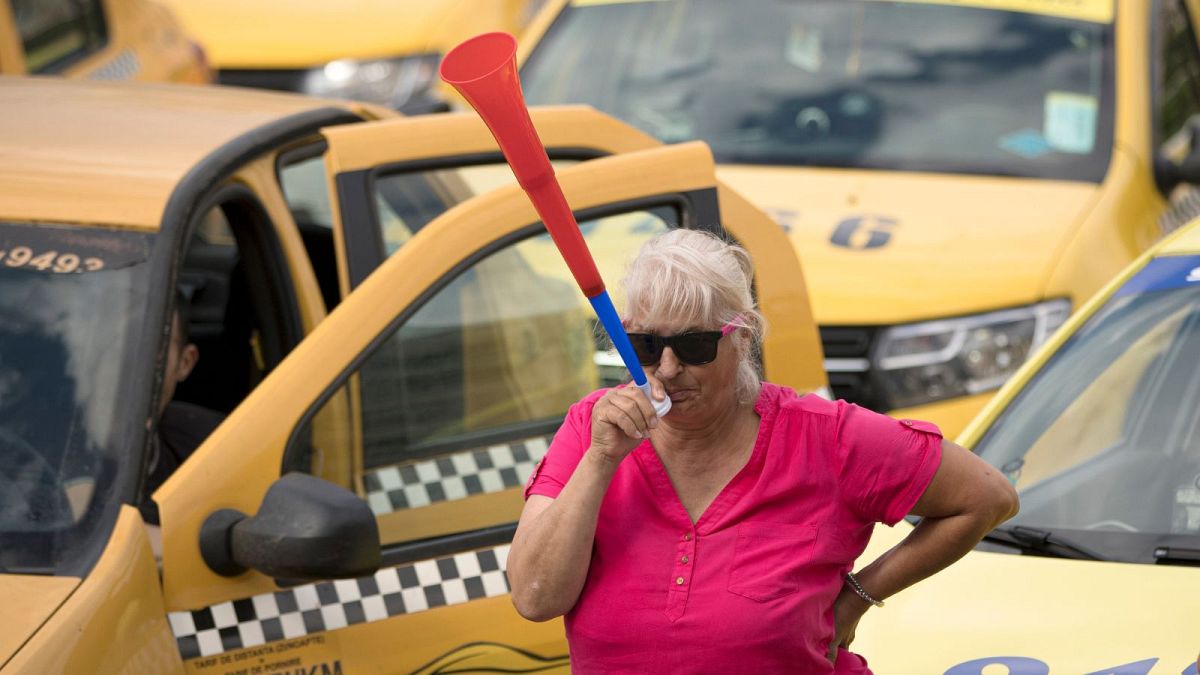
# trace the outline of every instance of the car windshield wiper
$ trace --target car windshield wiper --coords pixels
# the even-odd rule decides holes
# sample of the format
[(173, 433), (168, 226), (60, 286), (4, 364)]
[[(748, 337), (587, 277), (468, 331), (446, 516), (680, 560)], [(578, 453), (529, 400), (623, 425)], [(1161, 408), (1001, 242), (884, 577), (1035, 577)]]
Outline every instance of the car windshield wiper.
[(983, 537), (983, 541), (1002, 545), (1032, 553), (1061, 558), (1091, 560), (1107, 560), (1106, 557), (1093, 550), (1046, 530), (1018, 525), (996, 528)]

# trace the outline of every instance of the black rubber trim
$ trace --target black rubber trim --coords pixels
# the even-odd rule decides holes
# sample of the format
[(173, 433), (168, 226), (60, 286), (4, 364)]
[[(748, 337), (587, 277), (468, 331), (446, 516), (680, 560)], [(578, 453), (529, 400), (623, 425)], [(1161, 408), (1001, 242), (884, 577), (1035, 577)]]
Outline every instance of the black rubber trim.
[[(304, 471), (303, 467), (294, 466), (300, 432), (358, 369), (406, 322), (439, 292), (460, 275), (488, 256), (515, 243), (546, 232), (544, 225), (538, 221), (492, 241), (461, 260), (421, 294), (372, 339), (365, 349), (353, 358), (299, 419), (289, 435), (281, 466), (281, 474), (291, 470)], [(722, 236), (726, 235), (719, 219), (719, 206), (715, 188), (645, 197), (607, 204), (574, 212), (578, 222), (621, 213), (658, 207), (674, 207), (680, 216), (680, 225), (685, 228), (706, 230)]]
[(372, 198), (373, 183), (370, 170), (339, 173), (335, 178), (342, 228), (350, 290), (356, 289), (387, 256), (382, 233)]
[[(382, 177), (402, 173), (417, 173), (480, 166), (505, 164), (506, 160), (500, 150), (389, 163), (369, 168), (339, 173), (335, 178), (346, 253), (348, 274), (351, 290), (357, 287), (387, 256), (381, 226), (372, 196), (375, 191), (375, 181)], [(546, 152), (552, 161), (572, 160), (585, 161), (608, 155), (596, 148), (573, 147), (550, 147)]]
[(278, 153), (275, 164), (276, 179), (282, 186), (282, 171), (292, 165), (323, 155), (328, 150), (328, 143), (323, 136), (315, 140), (295, 145)]
[[(266, 354), (268, 371), (280, 362), (304, 337), (304, 329), (299, 310), (298, 298), (282, 246), (273, 227), (273, 222), (255, 192), (244, 185), (227, 183), (218, 188), (206, 197), (194, 214), (193, 218), (201, 218), (213, 208), (227, 204), (246, 209), (252, 213), (252, 231), (247, 233), (251, 240), (248, 247), (242, 239), (238, 239), (239, 255), (246, 259), (247, 248), (253, 252), (263, 267), (258, 270), (246, 270), (251, 278), (261, 275), (267, 279), (268, 291), (280, 290), (279, 294), (271, 292), (271, 306), (254, 308), (259, 312), (275, 312), (271, 319), (281, 333), (275, 337), (282, 339), (282, 354)], [(192, 233), (199, 224), (199, 220), (188, 228)]]
[[(484, 165), (503, 165), (508, 163), (499, 149), (492, 151), (411, 160), (382, 164), (366, 170), (379, 176), (397, 173), (439, 170)], [(612, 155), (598, 148), (579, 146), (553, 146), (545, 149), (551, 161), (569, 160), (584, 161)]]
[(397, 544), (384, 545), (381, 567), (389, 567), (446, 556), (468, 551), (511, 543), (517, 527), (517, 522), (488, 527), (464, 533), (447, 535)]
[[(186, 246), (207, 198), (222, 189), (226, 180), (248, 161), (285, 143), (316, 134), (322, 127), (362, 121), (361, 117), (345, 109), (326, 107), (291, 115), (250, 131), (230, 141), (197, 163), (176, 185), (164, 209), (159, 232), (152, 246), (150, 279), (154, 288), (171, 289), (176, 285)], [(169, 312), (173, 310), (174, 293), (149, 293), (146, 325), (138, 339), (139, 353), (156, 355), (154, 360), (145, 362), (141, 376), (143, 385), (137, 387), (134, 399), (127, 402), (132, 409), (145, 411), (144, 416), (132, 423), (139, 442), (135, 445), (145, 451), (148, 440), (147, 430), (152, 427), (161, 380), (161, 369), (166, 357)], [(122, 501), (132, 504), (140, 488), (141, 476), (126, 476), (121, 486)]]

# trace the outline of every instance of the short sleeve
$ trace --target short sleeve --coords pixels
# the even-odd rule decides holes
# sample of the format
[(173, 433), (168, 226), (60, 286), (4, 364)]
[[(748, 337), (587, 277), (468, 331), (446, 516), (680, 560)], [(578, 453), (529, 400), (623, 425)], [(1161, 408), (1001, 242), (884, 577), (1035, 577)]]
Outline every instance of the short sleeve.
[(601, 390), (586, 397), (572, 406), (551, 442), (546, 454), (536, 467), (526, 483), (524, 493), (525, 499), (534, 494), (556, 498), (570, 478), (590, 443), (592, 409), (605, 390)]
[(844, 402), (838, 402), (837, 444), (842, 463), (839, 478), (840, 489), (844, 499), (856, 512), (869, 521), (894, 525), (911, 511), (930, 483), (940, 464), (942, 434), (935, 424), (914, 420), (899, 420)]

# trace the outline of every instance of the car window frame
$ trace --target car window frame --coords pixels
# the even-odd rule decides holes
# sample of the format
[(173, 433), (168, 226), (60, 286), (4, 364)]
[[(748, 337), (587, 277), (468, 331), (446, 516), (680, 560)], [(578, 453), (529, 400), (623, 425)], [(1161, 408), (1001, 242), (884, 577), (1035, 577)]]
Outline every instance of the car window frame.
[[(1200, 68), (1200, 46), (1197, 42), (1196, 16), (1192, 12), (1187, 0), (1152, 0), (1149, 19), (1150, 35), (1148, 54), (1150, 93), (1149, 109), (1151, 148), (1157, 153), (1169, 139), (1160, 130), (1160, 115), (1164, 95), (1163, 86), (1163, 50), (1165, 46), (1164, 21), (1167, 3), (1174, 4), (1187, 22), (1192, 38), (1190, 49), (1193, 61)], [(1200, 114), (1200, 87), (1197, 87), (1197, 110)]]
[[(377, 181), (396, 174), (413, 174), (487, 166), (502, 166), (508, 164), (499, 150), (388, 163), (365, 169), (340, 172), (335, 178), (337, 193), (349, 198), (338, 198), (338, 211), (345, 230), (346, 262), (351, 291), (359, 286), (364, 279), (388, 257), (378, 212), (374, 207)], [(596, 148), (580, 147), (547, 147), (546, 151), (550, 161), (584, 161), (609, 156), (608, 152)], [(413, 230), (414, 235), (421, 230), (422, 225)]]

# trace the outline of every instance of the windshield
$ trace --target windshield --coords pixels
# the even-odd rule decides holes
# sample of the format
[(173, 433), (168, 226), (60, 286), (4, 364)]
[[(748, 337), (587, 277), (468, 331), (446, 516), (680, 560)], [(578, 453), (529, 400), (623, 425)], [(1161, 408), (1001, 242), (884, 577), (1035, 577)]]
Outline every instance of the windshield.
[(141, 328), (150, 235), (91, 229), (0, 223), (0, 432), (0, 573), (77, 573), (90, 537), (107, 534), (102, 518), (117, 498), (115, 477), (125, 446), (117, 441), (125, 375), (130, 369), (134, 331)]
[(1200, 255), (1158, 258), (1136, 275), (1061, 348), (1005, 410), (974, 449), (1013, 480), (1021, 495), (1021, 511), (1012, 523), (1050, 531), (1092, 548), (1109, 559), (1152, 563), (1158, 546), (1200, 549)]
[(730, 2), (726, 0), (658, 0), (623, 2), (575, 2), (565, 8), (532, 53), (520, 73), (526, 98), (532, 104), (586, 103), (626, 121), (667, 142), (704, 139), (721, 163), (855, 167), (989, 174), (1100, 181), (1108, 167), (1112, 128), (1111, 23), (934, 2), (886, 2), (851, 0)]

